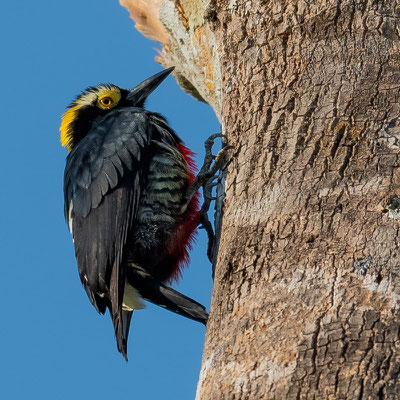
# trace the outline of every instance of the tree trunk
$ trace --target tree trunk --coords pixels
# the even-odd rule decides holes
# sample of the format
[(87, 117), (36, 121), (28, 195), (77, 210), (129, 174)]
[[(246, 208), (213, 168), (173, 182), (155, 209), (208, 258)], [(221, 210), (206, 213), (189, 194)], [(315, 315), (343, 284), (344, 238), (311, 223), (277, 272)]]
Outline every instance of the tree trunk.
[(229, 145), (234, 146), (227, 172), (220, 243), (216, 266), (212, 303), (197, 394), (197, 400), (272, 399), (400, 399), (400, 268), (399, 249), (400, 187), (399, 162), (400, 140), (400, 6), (397, 0), (324, 0), (313, 2), (304, 0), (232, 1), (160, 0), (146, 1), (120, 0), (147, 23), (142, 30), (153, 28), (153, 36), (164, 44), (159, 60), (164, 66), (176, 65), (176, 79), (187, 92), (211, 104), (220, 120)]

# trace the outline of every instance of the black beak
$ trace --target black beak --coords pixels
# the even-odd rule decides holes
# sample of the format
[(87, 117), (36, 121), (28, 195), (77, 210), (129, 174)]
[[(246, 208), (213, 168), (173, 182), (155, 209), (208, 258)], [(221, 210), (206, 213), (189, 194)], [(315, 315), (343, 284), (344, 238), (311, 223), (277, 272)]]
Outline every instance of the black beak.
[(143, 104), (146, 99), (159, 85), (174, 69), (176, 67), (171, 67), (164, 70), (148, 78), (130, 90), (127, 96), (127, 100), (131, 101), (135, 105), (139, 104)]

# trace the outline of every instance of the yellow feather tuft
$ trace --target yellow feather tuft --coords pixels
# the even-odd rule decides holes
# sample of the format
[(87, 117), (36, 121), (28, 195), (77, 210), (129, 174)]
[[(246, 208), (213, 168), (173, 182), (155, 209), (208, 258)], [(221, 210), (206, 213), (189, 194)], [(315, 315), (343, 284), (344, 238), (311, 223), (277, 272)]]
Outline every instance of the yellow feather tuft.
[(72, 125), (76, 118), (78, 109), (81, 107), (76, 105), (69, 109), (64, 113), (62, 117), (62, 121), (60, 127), (60, 137), (62, 146), (66, 147), (69, 152), (71, 149), (71, 143), (73, 136), (73, 132)]

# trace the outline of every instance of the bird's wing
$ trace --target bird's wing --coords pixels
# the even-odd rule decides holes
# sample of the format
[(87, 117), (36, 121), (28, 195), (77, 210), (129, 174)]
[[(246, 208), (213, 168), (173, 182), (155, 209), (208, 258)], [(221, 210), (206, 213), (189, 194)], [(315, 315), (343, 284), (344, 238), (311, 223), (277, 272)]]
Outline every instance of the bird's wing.
[(144, 112), (134, 108), (125, 108), (109, 113), (98, 121), (91, 130), (74, 148), (68, 156), (64, 179), (65, 215), (73, 235), (80, 278), (90, 300), (99, 312), (104, 313), (109, 306), (116, 331), (121, 318), (121, 309), (125, 279), (125, 272), (122, 265), (123, 249), (137, 212), (142, 176), (148, 162), (149, 146), (151, 139), (151, 128)]

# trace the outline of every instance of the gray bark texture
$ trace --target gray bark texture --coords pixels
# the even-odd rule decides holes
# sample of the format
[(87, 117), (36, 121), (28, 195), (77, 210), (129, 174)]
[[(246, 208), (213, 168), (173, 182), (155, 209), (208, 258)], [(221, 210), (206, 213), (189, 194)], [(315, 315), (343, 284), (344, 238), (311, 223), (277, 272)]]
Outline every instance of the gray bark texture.
[(135, 19), (135, 12), (145, 21), (156, 20), (140, 30), (153, 29), (152, 37), (164, 44), (158, 59), (164, 66), (176, 65), (175, 77), (186, 91), (210, 104), (216, 112), (229, 145), (233, 146), (227, 171), (219, 251), (217, 257), (211, 310), (196, 400), (286, 399), (400, 399), (400, 260), (399, 256), (400, 192), (400, 3), (396, 0), (239, 0), (223, 1), (155, 0), (146, 2), (121, 0)]

